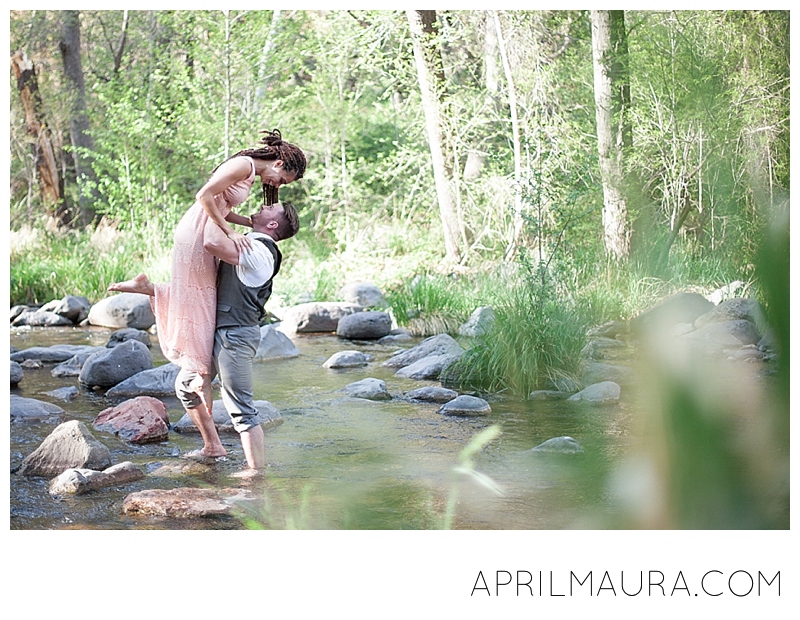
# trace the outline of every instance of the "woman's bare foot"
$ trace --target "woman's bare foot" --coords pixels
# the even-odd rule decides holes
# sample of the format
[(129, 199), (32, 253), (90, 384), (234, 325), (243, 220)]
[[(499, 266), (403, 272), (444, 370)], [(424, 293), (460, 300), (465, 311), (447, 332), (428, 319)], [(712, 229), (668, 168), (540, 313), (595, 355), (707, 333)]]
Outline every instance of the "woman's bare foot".
[(141, 273), (134, 278), (123, 282), (113, 283), (108, 287), (107, 291), (112, 291), (134, 293), (145, 294), (150, 296), (154, 296), (154, 286), (145, 274)]

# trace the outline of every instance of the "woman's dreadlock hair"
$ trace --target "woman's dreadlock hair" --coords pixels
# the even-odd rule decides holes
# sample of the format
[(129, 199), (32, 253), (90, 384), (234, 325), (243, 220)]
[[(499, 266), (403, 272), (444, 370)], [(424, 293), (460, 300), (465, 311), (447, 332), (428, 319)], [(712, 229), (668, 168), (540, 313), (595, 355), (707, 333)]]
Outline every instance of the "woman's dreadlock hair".
[[(243, 156), (248, 156), (252, 158), (266, 160), (282, 160), (284, 164), (284, 170), (295, 173), (295, 180), (302, 178), (306, 167), (306, 159), (302, 150), (298, 147), (282, 140), (281, 132), (277, 129), (270, 131), (262, 131), (263, 136), (259, 142), (264, 146), (241, 150), (230, 157)], [(268, 184), (262, 184), (262, 188), (264, 204), (270, 205), (278, 202), (278, 189)]]

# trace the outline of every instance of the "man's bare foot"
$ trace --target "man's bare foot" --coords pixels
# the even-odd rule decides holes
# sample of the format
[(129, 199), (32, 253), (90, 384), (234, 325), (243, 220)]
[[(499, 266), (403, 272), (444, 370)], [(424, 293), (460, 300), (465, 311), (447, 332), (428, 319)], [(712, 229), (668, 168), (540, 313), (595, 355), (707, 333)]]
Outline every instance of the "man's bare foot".
[(134, 293), (145, 294), (150, 296), (154, 296), (154, 286), (145, 274), (141, 273), (132, 279), (117, 283), (112, 283), (107, 290), (110, 291)]
[(185, 453), (180, 457), (183, 459), (192, 460), (200, 462), (215, 461), (226, 460), (227, 453), (223, 447), (221, 453), (215, 453), (213, 454), (205, 452), (205, 448), (198, 449)]

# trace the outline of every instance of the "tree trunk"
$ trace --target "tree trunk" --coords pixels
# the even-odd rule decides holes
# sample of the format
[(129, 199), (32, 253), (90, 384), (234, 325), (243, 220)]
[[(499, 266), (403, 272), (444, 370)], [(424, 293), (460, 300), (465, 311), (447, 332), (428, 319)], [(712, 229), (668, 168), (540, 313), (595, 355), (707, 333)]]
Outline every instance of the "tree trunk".
[[(59, 45), (62, 56), (67, 96), (69, 102), (71, 151), (76, 177), (79, 187), (89, 181), (90, 186), (95, 186), (96, 178), (85, 153), (94, 150), (93, 141), (89, 132), (89, 122), (86, 106), (84, 78), (80, 53), (81, 45), (79, 11), (62, 11), (62, 39)], [(90, 223), (97, 217), (91, 202), (95, 193), (91, 192), (92, 197), (86, 195), (85, 191), (80, 191), (79, 205), (80, 209), (80, 221), (84, 226)]]
[(524, 222), (522, 214), (521, 179), (522, 168), (521, 157), (521, 142), (517, 112), (516, 93), (509, 59), (506, 50), (499, 17), (497, 11), (491, 11), (496, 31), (496, 36), (506, 79), (508, 91), (508, 100), (511, 119), (514, 160), (515, 199), (514, 206), (514, 231), (513, 236), (507, 247), (505, 256), (507, 261), (512, 258), (522, 237)]
[(602, 11), (592, 10), (591, 14), (594, 73), (594, 85), (599, 163), (604, 196), (603, 220), (604, 240), (607, 253), (616, 259), (626, 258), (629, 253), (629, 241), (627, 227), (627, 208), (623, 185), (623, 119), (625, 115), (620, 104), (620, 97), (614, 94), (615, 85), (613, 81), (615, 58), (615, 49), (623, 49), (620, 45), (615, 45), (612, 35), (625, 35), (612, 27), (612, 11)]
[(434, 77), (436, 64), (428, 57), (434, 55), (427, 53), (431, 46), (426, 40), (423, 24), (431, 24), (431, 12), (435, 15), (435, 11), (424, 11), (406, 10), (409, 24), (423, 107), (429, 144), (432, 160), (437, 195), (446, 251), (446, 260), (456, 263), (462, 259), (458, 242), (460, 226), (445, 161), (441, 123), (441, 108)]
[(41, 96), (34, 66), (23, 51), (19, 51), (12, 55), (12, 64), (24, 110), (27, 132), (32, 138), (31, 148), (36, 168), (41, 197), (46, 210), (56, 221), (59, 226), (67, 225), (68, 215), (63, 200), (63, 182), (60, 176), (52, 143), (51, 134), (44, 119)]

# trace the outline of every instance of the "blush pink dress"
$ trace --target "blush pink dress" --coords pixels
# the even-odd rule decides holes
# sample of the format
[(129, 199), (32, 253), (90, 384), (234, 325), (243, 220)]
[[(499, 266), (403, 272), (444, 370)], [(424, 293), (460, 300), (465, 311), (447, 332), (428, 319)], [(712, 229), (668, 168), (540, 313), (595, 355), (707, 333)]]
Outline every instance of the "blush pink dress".
[[(168, 284), (156, 284), (152, 304), (155, 316), (159, 343), (165, 357), (183, 369), (209, 375), (213, 368), (212, 354), (216, 312), (216, 281), (217, 267), (215, 257), (204, 249), (204, 230), (207, 225), (217, 226), (197, 201), (184, 215), (175, 229), (172, 257), (171, 280)], [(232, 209), (246, 200), (255, 179), (255, 166), (250, 157), (251, 173), (246, 179), (237, 182), (215, 197), (216, 204), (224, 218)]]

